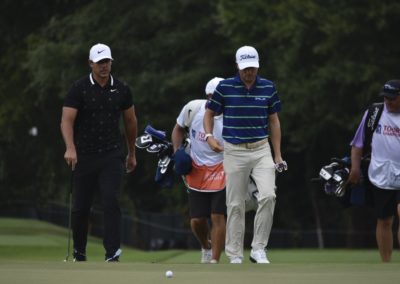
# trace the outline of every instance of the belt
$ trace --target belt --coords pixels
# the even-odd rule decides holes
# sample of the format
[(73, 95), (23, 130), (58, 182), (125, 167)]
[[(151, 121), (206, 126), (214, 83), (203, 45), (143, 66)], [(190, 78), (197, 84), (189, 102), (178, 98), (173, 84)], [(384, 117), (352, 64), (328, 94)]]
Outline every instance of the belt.
[(234, 145), (242, 148), (251, 149), (257, 148), (267, 143), (268, 142), (268, 138), (263, 139), (255, 142), (244, 143), (236, 144)]

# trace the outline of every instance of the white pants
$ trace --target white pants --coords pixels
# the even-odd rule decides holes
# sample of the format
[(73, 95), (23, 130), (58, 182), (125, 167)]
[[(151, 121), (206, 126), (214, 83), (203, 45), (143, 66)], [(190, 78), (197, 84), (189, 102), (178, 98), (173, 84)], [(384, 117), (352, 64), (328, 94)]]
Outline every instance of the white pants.
[(226, 236), (225, 253), (230, 258), (238, 257), (243, 259), (243, 251), (245, 227), (245, 200), (247, 192), (248, 181), (250, 175), (254, 180), (259, 191), (258, 202), (258, 208), (255, 215), (254, 224), (253, 240), (251, 245), (254, 250), (263, 249), (267, 246), (270, 233), (273, 221), (273, 216), (275, 205), (275, 191), (276, 187), (275, 182), (275, 170), (270, 147), (268, 143), (252, 149), (247, 148), (241, 144), (236, 145), (224, 142), (224, 169), (226, 173), (226, 195), (227, 213)]

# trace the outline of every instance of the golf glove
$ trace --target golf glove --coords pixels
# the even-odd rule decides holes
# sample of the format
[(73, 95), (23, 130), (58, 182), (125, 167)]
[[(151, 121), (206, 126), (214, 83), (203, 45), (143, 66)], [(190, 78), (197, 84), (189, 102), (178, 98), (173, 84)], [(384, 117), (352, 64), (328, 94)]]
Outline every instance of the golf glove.
[(275, 168), (278, 173), (279, 171), (279, 173), (287, 170), (288, 168), (286, 161), (282, 161), (282, 162), (275, 164)]

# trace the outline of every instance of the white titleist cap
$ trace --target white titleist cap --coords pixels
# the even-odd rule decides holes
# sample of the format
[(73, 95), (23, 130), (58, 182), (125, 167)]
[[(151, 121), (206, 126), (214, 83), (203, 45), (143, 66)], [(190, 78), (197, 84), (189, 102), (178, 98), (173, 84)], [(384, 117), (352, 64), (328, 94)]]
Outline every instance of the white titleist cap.
[(104, 44), (99, 43), (91, 47), (89, 54), (89, 60), (90, 60), (95, 63), (103, 59), (109, 59), (113, 60), (112, 56), (111, 55), (111, 50), (108, 46)]
[(219, 77), (215, 77), (209, 81), (206, 85), (205, 89), (205, 93), (206, 95), (211, 94), (213, 94), (216, 88), (220, 81), (224, 80), (224, 79)]
[(249, 46), (244, 46), (240, 48), (239, 48), (236, 53), (236, 62), (238, 65), (239, 70), (242, 70), (246, 68), (251, 67), (259, 68), (259, 58), (257, 50), (253, 47)]

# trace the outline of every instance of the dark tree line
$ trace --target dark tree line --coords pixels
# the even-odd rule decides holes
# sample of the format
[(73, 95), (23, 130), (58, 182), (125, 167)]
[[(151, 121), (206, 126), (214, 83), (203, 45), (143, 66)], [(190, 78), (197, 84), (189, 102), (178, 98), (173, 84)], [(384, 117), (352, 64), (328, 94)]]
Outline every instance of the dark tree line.
[[(3, 203), (22, 200), (44, 205), (51, 200), (64, 200), (68, 185), (69, 172), (63, 160), (64, 147), (59, 128), (60, 116), (63, 98), (72, 82), (90, 70), (87, 65), (88, 51), (91, 45), (102, 42), (111, 46), (114, 58), (113, 73), (131, 86), (139, 122), (139, 133), (149, 124), (170, 134), (182, 104), (192, 99), (204, 97), (204, 84), (213, 76), (227, 77), (235, 74), (234, 53), (242, 45), (253, 45), (259, 50), (261, 61), (260, 75), (276, 82), (283, 105), (281, 120), (283, 136), (283, 154), (289, 165), (289, 171), (278, 178), (278, 200), (275, 227), (298, 230), (315, 228), (315, 215), (319, 214), (325, 228), (346, 228), (351, 222), (336, 200), (325, 195), (309, 181), (332, 156), (342, 156), (349, 153), (349, 143), (361, 117), (363, 109), (371, 102), (378, 100), (377, 94), (384, 81), (399, 77), (400, 40), (397, 35), (400, 24), (400, 4), (396, 1), (295, 0), (275, 1), (252, 0), (248, 1), (219, 0), (135, 1), (76, 1), (70, 0), (48, 1), (18, 0), (0, 2), (0, 28), (1, 34), (0, 57), (1, 67), (0, 102), (0, 197)], [(185, 211), (185, 192), (178, 178), (172, 190), (161, 189), (154, 182), (156, 158), (138, 150), (138, 168), (134, 174), (127, 177), (123, 191), (125, 209), (134, 210), (160, 211)], [(29, 128), (38, 127), (38, 136), (29, 136)]]

